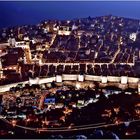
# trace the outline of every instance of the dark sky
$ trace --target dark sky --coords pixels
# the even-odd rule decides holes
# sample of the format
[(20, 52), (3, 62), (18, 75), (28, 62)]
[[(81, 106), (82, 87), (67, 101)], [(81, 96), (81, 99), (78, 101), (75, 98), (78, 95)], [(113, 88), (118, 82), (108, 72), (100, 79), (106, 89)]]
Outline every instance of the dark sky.
[(81, 17), (86, 17), (90, 16), (92, 17), (97, 16), (101, 16), (110, 14), (120, 16), (126, 17), (130, 17), (140, 19), (140, 1), (134, 2), (129, 2), (131, 1), (125, 2), (120, 1), (116, 2), (109, 2), (102, 1), (104, 2), (96, 1), (91, 1), (87, 2), (81, 1), (77, 2), (73, 1), (69, 2), (65, 1), (65, 2), (60, 1), (54, 2), (53, 1), (49, 2), (45, 1), (39, 2), (26, 2), (28, 1), (20, 2), (21, 1), (15, 2), (2, 2), (1, 0), (0, 5), (0, 27), (13, 26), (27, 24), (34, 24), (38, 23), (42, 20), (47, 19), (69, 19)]

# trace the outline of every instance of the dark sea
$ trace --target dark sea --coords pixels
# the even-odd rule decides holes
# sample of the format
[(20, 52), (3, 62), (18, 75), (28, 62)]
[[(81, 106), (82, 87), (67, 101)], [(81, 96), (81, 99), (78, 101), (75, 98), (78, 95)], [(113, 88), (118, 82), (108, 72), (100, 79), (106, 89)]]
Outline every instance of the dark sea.
[(116, 2), (110, 1), (102, 1), (104, 2), (98, 1), (70, 1), (44, 1), (40, 2), (34, 1), (27, 2), (29, 1), (21, 1), (23, 2), (18, 1), (14, 2), (14, 1), (5, 2), (0, 1), (0, 28), (12, 26), (22, 25), (29, 24), (34, 24), (38, 23), (43, 20), (48, 19), (65, 19), (82, 18), (90, 16), (92, 17), (99, 16), (107, 15), (111, 14), (115, 16), (129, 17), (132, 18), (140, 19), (140, 1), (135, 2), (131, 1), (124, 2), (120, 1)]

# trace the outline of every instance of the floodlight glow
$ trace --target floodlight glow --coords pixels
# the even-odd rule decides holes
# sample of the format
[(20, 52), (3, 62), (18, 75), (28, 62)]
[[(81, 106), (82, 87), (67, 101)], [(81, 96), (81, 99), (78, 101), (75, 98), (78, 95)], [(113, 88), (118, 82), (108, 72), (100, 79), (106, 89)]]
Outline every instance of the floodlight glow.
[(62, 82), (62, 76), (58, 75), (56, 77), (56, 82)]
[(103, 83), (107, 83), (107, 77), (101, 77), (101, 82)]
[(135, 33), (131, 33), (133, 34), (130, 34), (129, 38), (134, 41), (136, 40), (137, 34)]
[(30, 86), (34, 84), (38, 84), (39, 82), (39, 78), (38, 77), (34, 79), (30, 78), (29, 79), (29, 84)]
[(140, 96), (140, 83), (138, 83), (138, 93)]
[(84, 80), (84, 76), (82, 75), (78, 75), (78, 81), (83, 82)]
[(63, 31), (59, 30), (58, 33), (60, 35), (70, 35), (71, 32), (69, 31)]
[(128, 80), (126, 76), (122, 76), (121, 79), (121, 84), (127, 84), (127, 80)]
[(81, 85), (78, 83), (76, 83), (76, 88), (79, 89), (81, 88)]
[(78, 104), (82, 104), (83, 106), (84, 102), (83, 100), (82, 100), (78, 100)]

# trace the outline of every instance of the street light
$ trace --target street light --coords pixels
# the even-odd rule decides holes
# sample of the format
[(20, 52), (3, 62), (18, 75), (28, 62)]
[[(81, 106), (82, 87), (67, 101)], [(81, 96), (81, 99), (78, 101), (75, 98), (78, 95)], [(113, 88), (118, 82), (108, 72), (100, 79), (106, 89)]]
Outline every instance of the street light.
[(16, 120), (12, 120), (12, 126), (15, 127), (17, 122)]

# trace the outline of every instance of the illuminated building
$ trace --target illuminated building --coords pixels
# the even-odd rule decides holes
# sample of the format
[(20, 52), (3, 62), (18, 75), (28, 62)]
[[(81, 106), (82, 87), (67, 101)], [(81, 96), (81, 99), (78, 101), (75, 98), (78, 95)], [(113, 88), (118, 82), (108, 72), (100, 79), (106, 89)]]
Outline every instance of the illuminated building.
[(65, 26), (60, 26), (58, 33), (60, 35), (70, 35), (71, 33), (71, 27)]
[(136, 41), (137, 35), (136, 33), (132, 33), (132, 35), (131, 33), (129, 38), (134, 41)]
[(140, 95), (140, 81), (138, 84), (138, 92)]
[(29, 43), (26, 43), (25, 47), (24, 48), (25, 57), (24, 58), (24, 62), (30, 64), (32, 61), (31, 53), (29, 45)]
[(16, 40), (14, 39), (16, 38), (12, 38), (10, 37), (8, 41), (9, 45), (9, 46), (14, 47), (15, 47)]

